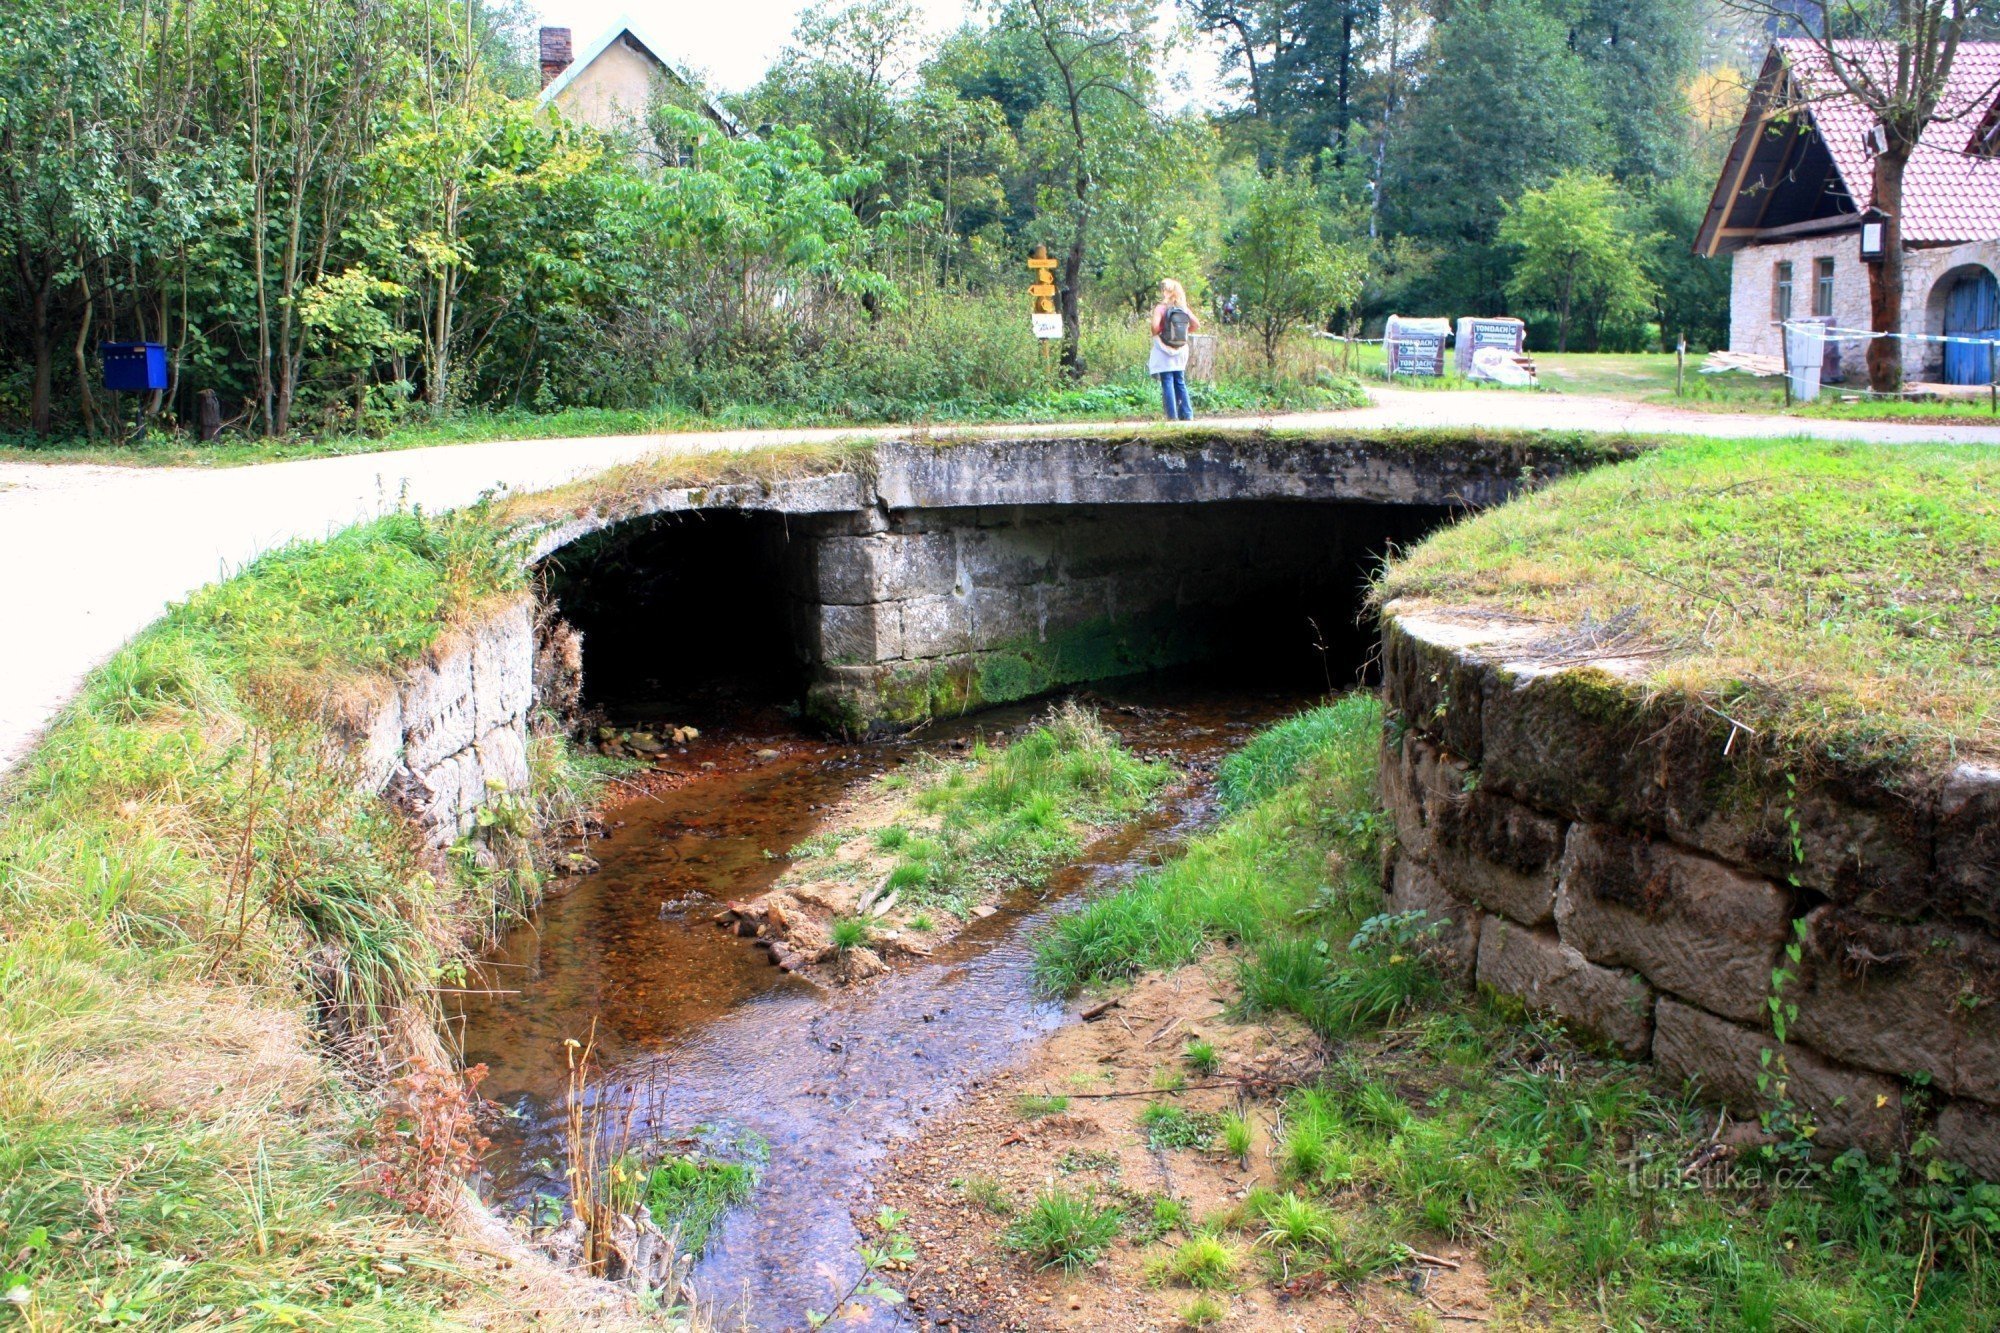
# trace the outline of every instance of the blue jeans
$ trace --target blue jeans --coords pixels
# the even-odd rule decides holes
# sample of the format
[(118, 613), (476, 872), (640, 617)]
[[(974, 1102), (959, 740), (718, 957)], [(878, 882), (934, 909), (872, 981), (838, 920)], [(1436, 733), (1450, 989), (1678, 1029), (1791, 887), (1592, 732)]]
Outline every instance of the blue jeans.
[(1192, 420), (1192, 410), (1184, 372), (1176, 370), (1159, 373), (1154, 377), (1160, 381), (1165, 416), (1167, 420)]

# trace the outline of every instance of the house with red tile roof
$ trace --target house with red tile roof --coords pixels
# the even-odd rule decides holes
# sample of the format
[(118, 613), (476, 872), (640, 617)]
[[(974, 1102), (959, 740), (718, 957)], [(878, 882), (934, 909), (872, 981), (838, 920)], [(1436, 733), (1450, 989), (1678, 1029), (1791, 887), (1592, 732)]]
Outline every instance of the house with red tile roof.
[[(1872, 206), (1873, 160), (1879, 129), (1875, 116), (1847, 91), (1814, 41), (1789, 38), (1773, 45), (1753, 86), (1745, 114), (1697, 237), (1697, 254), (1733, 257), (1730, 351), (1780, 356), (1783, 323), (1813, 319), (1843, 329), (1871, 329), (1869, 275), (1860, 247), (1863, 216)], [(1908, 334), (2000, 337), (2000, 42), (1966, 42), (1959, 48), (1945, 95), (1905, 169), (1902, 229), (1906, 252), (1902, 330)], [(1986, 385), (1996, 368), (1986, 347), (1911, 340), (1903, 344), (1907, 380)], [(1826, 373), (1852, 382), (1864, 379), (1864, 340), (1829, 338)], [(1893, 47), (1884, 43), (1841, 43), (1841, 59), (1894, 61)]]

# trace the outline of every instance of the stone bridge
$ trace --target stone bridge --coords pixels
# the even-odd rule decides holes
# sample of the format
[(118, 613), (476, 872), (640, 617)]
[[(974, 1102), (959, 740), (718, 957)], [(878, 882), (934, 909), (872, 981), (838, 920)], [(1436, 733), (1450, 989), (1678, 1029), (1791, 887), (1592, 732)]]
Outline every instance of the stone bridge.
[[(1389, 544), (1413, 541), (1455, 513), (1499, 503), (1521, 487), (1611, 456), (1604, 447), (1484, 440), (1461, 433), (1452, 438), (1217, 438), (1166, 443), (1117, 439), (884, 445), (841, 472), (766, 485), (673, 489), (647, 498), (636, 514), (588, 515), (543, 534), (535, 552), (564, 616), (583, 631), (587, 674), (675, 659), (786, 659), (811, 716), (850, 735), (892, 729), (1073, 684), (1207, 658), (1299, 653), (1312, 641), (1346, 659), (1371, 635), (1355, 624), (1366, 577)], [(601, 674), (598, 695), (620, 685)]]

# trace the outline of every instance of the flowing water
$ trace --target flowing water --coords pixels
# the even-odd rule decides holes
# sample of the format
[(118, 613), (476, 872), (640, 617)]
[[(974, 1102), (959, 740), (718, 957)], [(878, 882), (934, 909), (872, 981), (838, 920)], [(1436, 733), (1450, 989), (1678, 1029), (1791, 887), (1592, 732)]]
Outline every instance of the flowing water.
[(852, 746), (789, 732), (776, 716), (736, 719), (727, 741), (704, 738), (675, 760), (681, 783), (613, 808), (611, 836), (591, 848), (602, 868), (552, 899), (488, 960), (463, 1012), (464, 1057), (491, 1070), (483, 1091), (511, 1113), (486, 1162), (502, 1207), (530, 1208), (538, 1195), (560, 1196), (566, 1040), (595, 1034), (601, 1067), (592, 1091), (612, 1123), (629, 1124), (634, 1146), (682, 1140), (703, 1126), (731, 1140), (753, 1134), (769, 1144), (769, 1162), (752, 1201), (720, 1222), (693, 1277), (704, 1302), (742, 1311), (756, 1329), (803, 1328), (807, 1308), (828, 1309), (859, 1270), (853, 1214), (870, 1210), (869, 1180), (891, 1145), (1067, 1019), (1065, 1008), (1036, 995), (1031, 982), (1032, 940), (1042, 922), (1137, 874), (1213, 815), (1208, 779), (1217, 760), (1259, 727), (1304, 705), (1296, 694), (1249, 694), (1149, 681), (1098, 695), (1107, 720), (1135, 752), (1167, 758), (1187, 775), (1143, 818), (1101, 836), (1039, 892), (1016, 892), (927, 959), (860, 986), (831, 992), (776, 969), (763, 950), (711, 922), (722, 902), (755, 896), (783, 873), (782, 852), (815, 832), (838, 800), (925, 749), (949, 749), (977, 728), (990, 736), (1032, 720), (1035, 709), (999, 709), (919, 738)]

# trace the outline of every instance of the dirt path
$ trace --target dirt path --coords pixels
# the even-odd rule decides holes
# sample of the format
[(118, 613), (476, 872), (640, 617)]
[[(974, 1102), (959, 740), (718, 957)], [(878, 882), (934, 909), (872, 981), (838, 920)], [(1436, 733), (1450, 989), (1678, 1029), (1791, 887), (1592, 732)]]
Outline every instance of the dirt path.
[[(87, 672), (176, 600), (279, 544), (322, 536), (406, 502), (435, 510), (467, 504), (492, 487), (537, 490), (644, 456), (852, 438), (868, 432), (890, 440), (904, 432), (888, 427), (876, 432), (845, 430), (741, 431), (481, 443), (215, 469), (137, 468), (0, 462), (0, 621), (9, 651), (0, 654), (0, 773), (16, 763)], [(2000, 443), (2000, 427), (1942, 427), (1709, 414), (1582, 397), (1377, 389), (1375, 406), (1355, 411), (1237, 419), (1241, 427), (1483, 426), (1765, 437), (1799, 436), (1884, 443)], [(1103, 430), (1107, 423), (998, 427), (998, 433), (1044, 437)]]
[[(1221, 953), (1204, 962), (1140, 980), (1100, 1019), (1061, 1028), (898, 1154), (877, 1179), (882, 1203), (908, 1213), (903, 1229), (915, 1244), (918, 1262), (896, 1278), (922, 1328), (972, 1333), (1172, 1329), (1210, 1321), (1232, 1330), (1436, 1328), (1441, 1316), (1474, 1327), (1494, 1316), (1485, 1273), (1476, 1254), (1446, 1241), (1371, 1278), (1339, 1282), (1299, 1267), (1282, 1247), (1258, 1239), (1265, 1225), (1244, 1215), (1253, 1188), (1283, 1189), (1273, 1159), (1279, 1092), (1315, 1072), (1323, 1060), (1318, 1041), (1293, 1019), (1248, 1023), (1230, 1018), (1232, 960)], [(1051, 1186), (1122, 1206), (1126, 1220), (1104, 1258), (1077, 1274), (1042, 1270), (1004, 1243), (1005, 1231)], [(1239, 1110), (1253, 1126), (1250, 1152), (1239, 1160), (1220, 1149), (1152, 1147), (1141, 1117), (1149, 1105), (1173, 1105), (1197, 1119)], [(1217, 1227), (1237, 1264), (1234, 1278), (1204, 1293), (1160, 1271), (1196, 1228)], [(1220, 1064), (1210, 1075), (1190, 1070), (1183, 1053), (1197, 1039), (1213, 1045)], [(1177, 1203), (1186, 1220), (1166, 1226), (1158, 1220), (1160, 1199)], [(1206, 1296), (1208, 1320), (1189, 1313)], [(1184, 1078), (1183, 1091), (1161, 1090)]]

